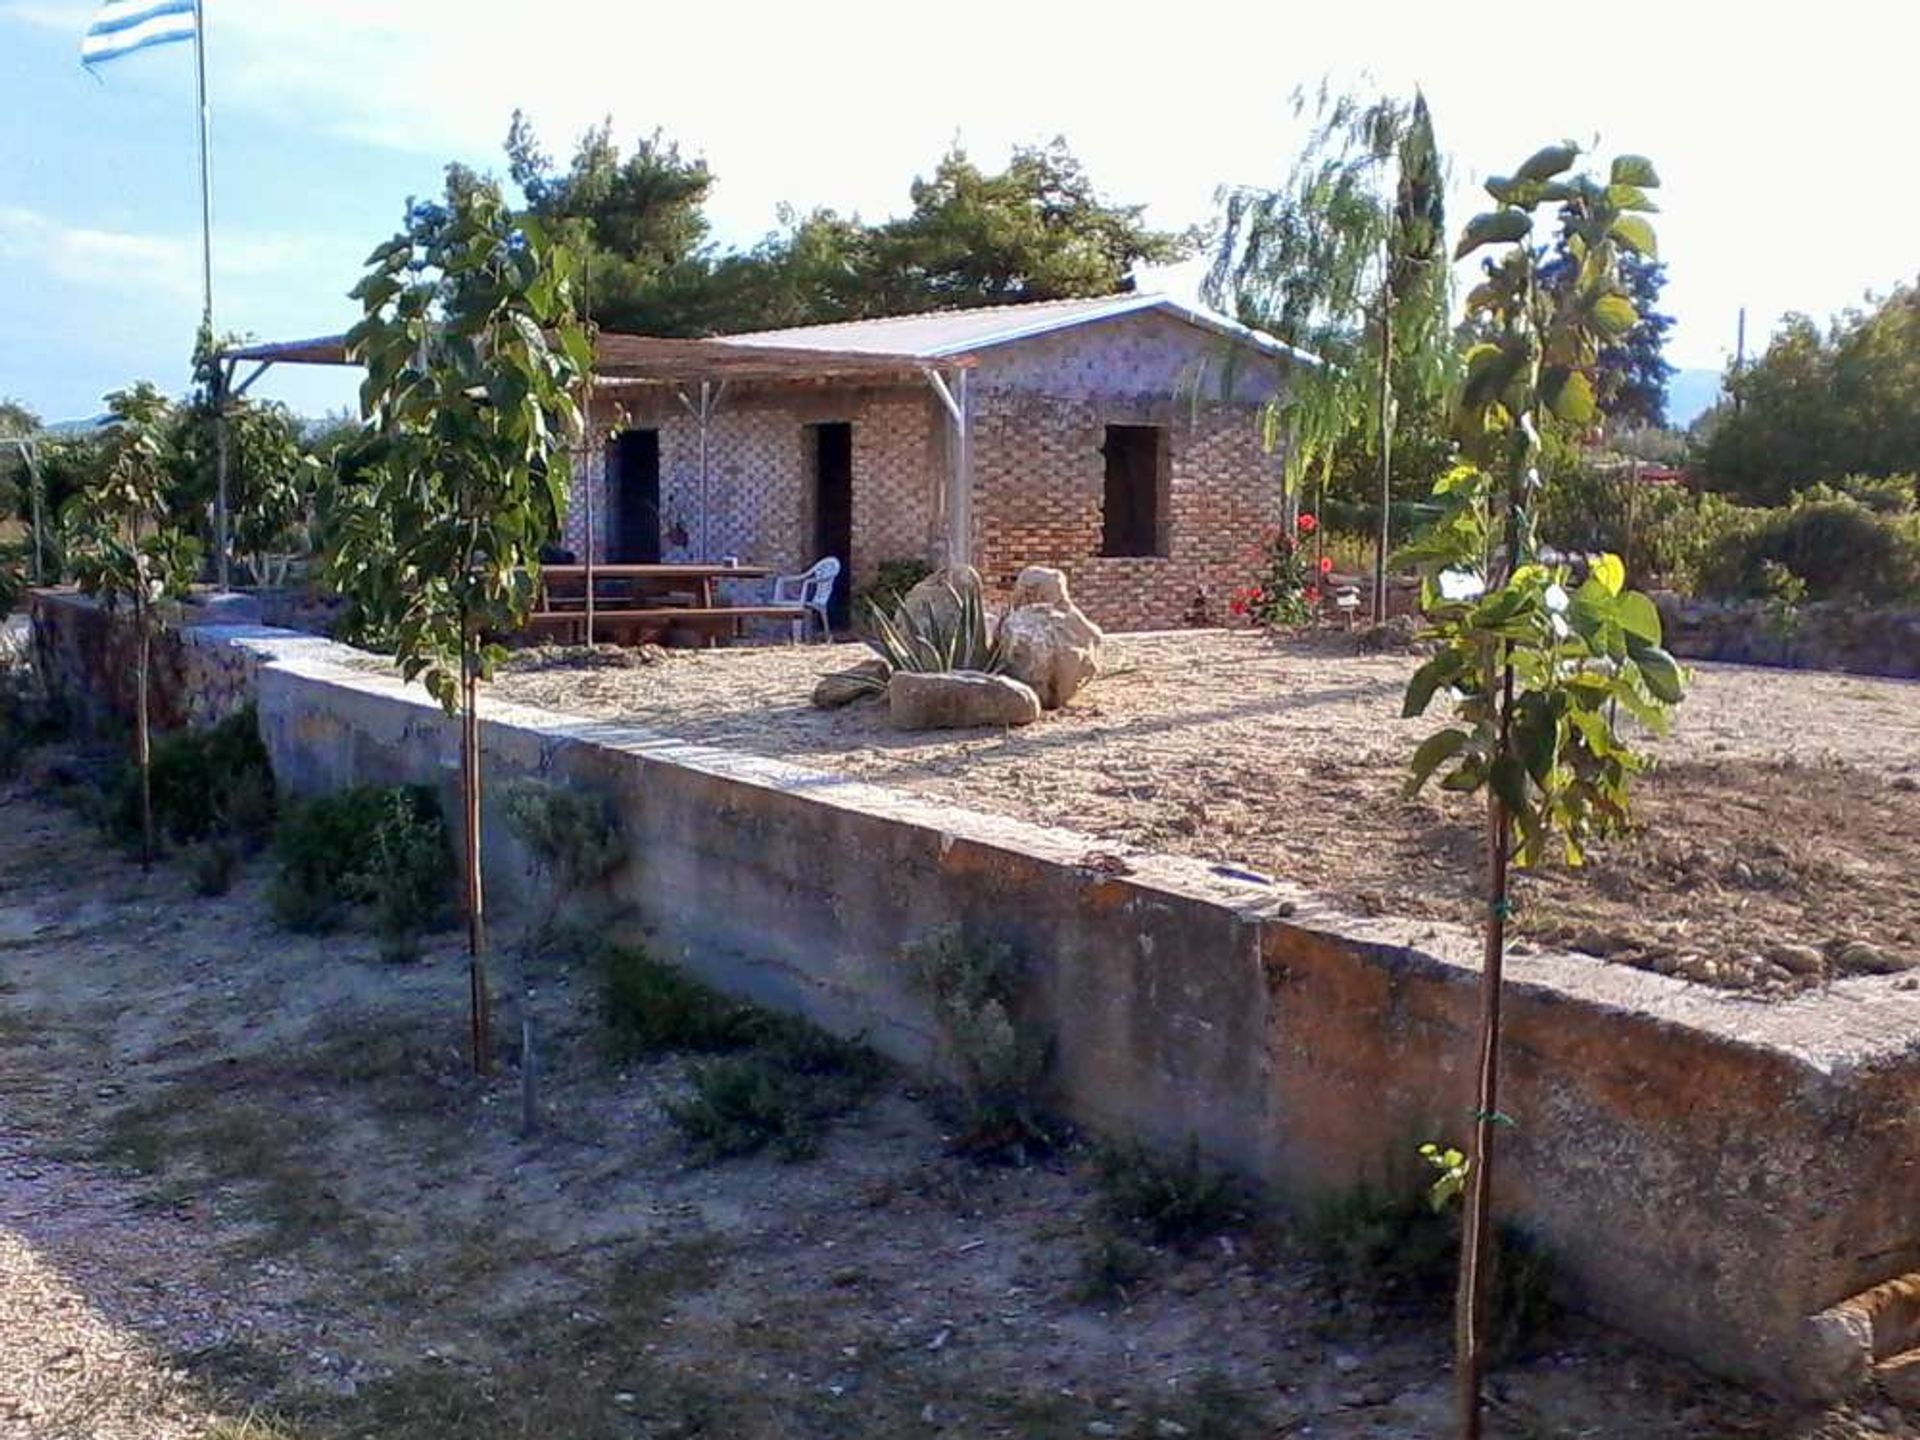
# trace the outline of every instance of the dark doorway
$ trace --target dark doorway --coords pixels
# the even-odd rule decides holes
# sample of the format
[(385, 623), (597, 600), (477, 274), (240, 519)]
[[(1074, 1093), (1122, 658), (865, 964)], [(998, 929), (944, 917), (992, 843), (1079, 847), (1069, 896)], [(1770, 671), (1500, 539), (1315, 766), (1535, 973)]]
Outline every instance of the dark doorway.
[(813, 424), (816, 482), (814, 561), (829, 555), (839, 560), (842, 568), (829, 602), (829, 618), (836, 629), (848, 626), (850, 613), (852, 530), (852, 424), (843, 422)]
[(661, 555), (659, 431), (651, 429), (621, 431), (615, 439), (611, 456), (613, 509), (611, 520), (611, 563), (658, 563)]
[(1165, 554), (1162, 520), (1167, 473), (1165, 431), (1157, 425), (1115, 425), (1105, 426), (1102, 556), (1141, 557)]

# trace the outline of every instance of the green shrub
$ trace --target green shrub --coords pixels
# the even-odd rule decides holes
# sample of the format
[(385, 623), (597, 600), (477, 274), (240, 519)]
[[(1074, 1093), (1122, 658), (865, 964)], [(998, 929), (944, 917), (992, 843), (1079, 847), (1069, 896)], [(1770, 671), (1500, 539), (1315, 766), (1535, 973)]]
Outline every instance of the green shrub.
[(1080, 1257), (1078, 1280), (1074, 1297), (1086, 1304), (1107, 1304), (1126, 1301), (1152, 1276), (1153, 1254), (1134, 1240), (1099, 1228), (1090, 1237)]
[(1699, 578), (1704, 593), (1733, 597), (1768, 597), (1779, 592), (1778, 571), (1798, 578), (1808, 599), (1889, 603), (1920, 593), (1920, 528), (1907, 517), (1881, 515), (1852, 499), (1804, 499), (1790, 506), (1761, 512), (1751, 526), (1722, 536), (1705, 555)]
[(643, 947), (607, 944), (600, 952), (602, 1011), (609, 1047), (616, 1061), (640, 1060), (675, 1051), (714, 1053), (744, 1048), (756, 1040), (761, 1023), (757, 1012), (686, 976), (674, 967), (652, 957)]
[(832, 1122), (862, 1104), (882, 1074), (880, 1063), (869, 1049), (837, 1039), (795, 1018), (750, 1011), (758, 1036), (752, 1050), (702, 1063), (693, 1071), (693, 1095), (669, 1106), (669, 1114), (699, 1160), (710, 1162), (770, 1149), (782, 1160), (795, 1161), (814, 1156)]
[(411, 955), (421, 933), (444, 920), (451, 886), (452, 855), (435, 793), (424, 786), (356, 787), (292, 805), (282, 820), (274, 843), (278, 869), (268, 897), (281, 921), (297, 930), (324, 930), (341, 922), (353, 909), (364, 907), (391, 955)]
[[(274, 821), (275, 785), (270, 758), (260, 738), (255, 709), (249, 705), (210, 728), (177, 732), (156, 738), (152, 748), (150, 780), (156, 833), (175, 845), (195, 845), (217, 837), (231, 837), (248, 844), (263, 841)], [(138, 775), (129, 763), (115, 789), (112, 828), (123, 837), (137, 840), (140, 830)]]
[(1137, 1144), (1104, 1148), (1095, 1159), (1103, 1213), (1108, 1222), (1129, 1234), (1154, 1245), (1188, 1246), (1244, 1221), (1246, 1209), (1238, 1189), (1226, 1174), (1202, 1166), (1196, 1139), (1191, 1141), (1180, 1163), (1162, 1164)]
[(881, 561), (872, 580), (855, 590), (853, 613), (864, 618), (876, 611), (890, 614), (898, 608), (908, 592), (934, 572), (932, 566), (922, 559), (908, 557)]
[(1050, 1060), (1050, 1046), (1032, 1028), (1014, 1019), (1014, 1003), (1022, 968), (1010, 949), (997, 943), (972, 941), (956, 926), (946, 926), (907, 946), (906, 957), (922, 990), (930, 999), (948, 1056), (958, 1073), (965, 1112), (962, 1147), (986, 1155), (1004, 1154), (1017, 1158), (1029, 1147), (1047, 1148), (1053, 1140), (1038, 1113), (1037, 1102)]
[[(1451, 1304), (1457, 1280), (1462, 1227), (1457, 1188), (1444, 1173), (1441, 1180), (1386, 1188), (1363, 1184), (1327, 1195), (1309, 1211), (1306, 1231), (1338, 1277), (1361, 1289), (1422, 1308), (1435, 1308)], [(1550, 1257), (1538, 1242), (1513, 1226), (1496, 1227), (1490, 1307), (1492, 1321), (1489, 1348), (1497, 1358), (1514, 1358), (1526, 1354), (1557, 1313), (1552, 1297), (1554, 1273)]]
[(15, 774), (26, 751), (61, 738), (68, 731), (64, 709), (47, 694), (32, 663), (30, 648), (0, 635), (0, 778), (8, 778)]
[(504, 804), (508, 824), (538, 870), (551, 882), (557, 900), (571, 897), (605, 879), (625, 858), (625, 844), (609, 802), (601, 795), (534, 779), (517, 779), (504, 786)]
[(216, 897), (230, 892), (239, 871), (241, 857), (235, 841), (225, 836), (200, 842), (189, 851), (189, 865), (196, 893), (204, 897)]

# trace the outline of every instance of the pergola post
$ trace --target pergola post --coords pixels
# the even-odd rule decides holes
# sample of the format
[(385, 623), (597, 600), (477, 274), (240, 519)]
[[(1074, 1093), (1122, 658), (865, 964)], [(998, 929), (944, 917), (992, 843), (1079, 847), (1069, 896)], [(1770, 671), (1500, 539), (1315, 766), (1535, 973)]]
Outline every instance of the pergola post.
[(213, 369), (212, 394), (214, 413), (216, 457), (215, 536), (217, 559), (217, 580), (219, 593), (225, 595), (231, 592), (229, 489), (229, 463), (227, 409), (227, 396), (234, 372), (234, 361), (216, 359)]
[(953, 442), (949, 479), (947, 562), (949, 566), (971, 565), (972, 468), (968, 371), (964, 368), (956, 368), (951, 383), (936, 370), (929, 368), (924, 372), (929, 383), (947, 411), (953, 428)]

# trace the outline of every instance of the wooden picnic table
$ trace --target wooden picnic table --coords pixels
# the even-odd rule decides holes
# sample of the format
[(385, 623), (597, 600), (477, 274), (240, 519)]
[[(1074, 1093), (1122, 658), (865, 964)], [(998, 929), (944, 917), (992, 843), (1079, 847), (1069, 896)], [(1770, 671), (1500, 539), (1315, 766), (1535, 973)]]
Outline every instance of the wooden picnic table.
[[(594, 639), (605, 633), (616, 641), (642, 639), (675, 626), (698, 629), (708, 644), (717, 644), (723, 631), (737, 635), (740, 621), (751, 618), (804, 619), (802, 606), (721, 603), (716, 590), (720, 581), (765, 579), (777, 573), (769, 566), (709, 563), (611, 563), (592, 566)], [(542, 565), (540, 592), (530, 623), (532, 629), (577, 640), (585, 638), (588, 566), (580, 564)]]

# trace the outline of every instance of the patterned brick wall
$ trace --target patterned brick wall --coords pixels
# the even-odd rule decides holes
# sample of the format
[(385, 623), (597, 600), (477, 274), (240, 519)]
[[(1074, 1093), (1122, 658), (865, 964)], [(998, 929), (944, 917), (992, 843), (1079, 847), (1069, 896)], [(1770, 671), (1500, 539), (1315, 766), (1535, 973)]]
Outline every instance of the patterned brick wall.
[[(1169, 316), (1145, 312), (1004, 346), (985, 355), (972, 374), (974, 558), (991, 585), (1003, 588), (1026, 563), (1054, 564), (1068, 573), (1077, 599), (1099, 623), (1115, 630), (1225, 621), (1227, 594), (1249, 577), (1245, 554), (1261, 527), (1281, 517), (1280, 456), (1264, 453), (1259, 440), (1259, 402), (1280, 379), (1271, 362), (1229, 358), (1226, 341)], [(853, 424), (853, 586), (865, 583), (886, 559), (943, 557), (951, 434), (945, 411), (927, 387), (858, 388), (826, 386), (728, 387), (713, 412), (709, 433), (706, 555), (701, 554), (698, 425), (678, 399), (654, 390), (602, 390), (594, 405), (596, 434), (630, 427), (659, 429), (663, 559), (700, 559), (728, 555), (794, 572), (815, 560), (815, 459), (808, 424), (842, 421)], [(1167, 428), (1166, 554), (1152, 557), (1101, 558), (1105, 425), (1157, 424)], [(595, 486), (596, 558), (606, 558), (613, 519), (601, 453), (577, 465), (567, 544), (579, 554), (585, 547), (584, 490)]]
[[(927, 555), (938, 534), (946, 461), (940, 436), (944, 413), (926, 388), (865, 389), (830, 387), (747, 390), (729, 387), (712, 412), (708, 436), (706, 553), (702, 555), (699, 431), (695, 418), (672, 396), (608, 390), (595, 396), (595, 433), (605, 435), (623, 428), (654, 428), (660, 432), (662, 558), (671, 561), (736, 556), (793, 573), (815, 561), (816, 489), (812, 424), (850, 422), (853, 442), (853, 584), (864, 583), (883, 560)], [(605, 454), (589, 454), (577, 466), (568, 520), (568, 547), (584, 554), (586, 488), (593, 485), (597, 560), (607, 557), (617, 497), (608, 495)]]

